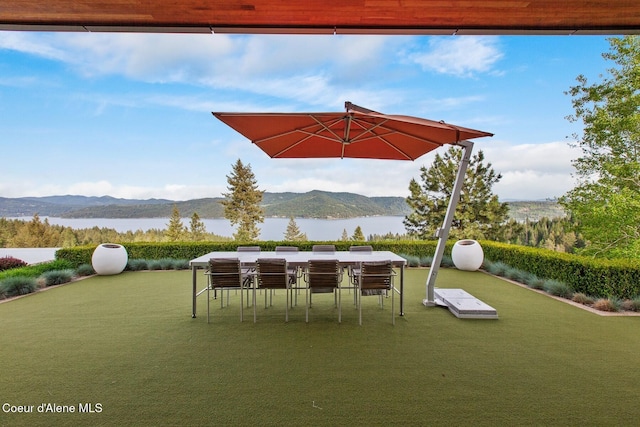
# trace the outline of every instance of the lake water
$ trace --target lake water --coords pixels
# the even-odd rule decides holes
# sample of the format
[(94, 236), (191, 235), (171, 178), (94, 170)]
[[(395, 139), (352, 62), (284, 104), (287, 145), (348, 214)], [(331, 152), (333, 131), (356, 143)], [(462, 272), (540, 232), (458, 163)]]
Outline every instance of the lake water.
[[(373, 234), (383, 235), (388, 233), (399, 234), (405, 234), (402, 216), (380, 216), (378, 217), (362, 217), (346, 219), (327, 219), (295, 218), (295, 222), (302, 233), (306, 233), (309, 240), (316, 241), (325, 241), (340, 240), (344, 229), (350, 237), (352, 236), (356, 227), (360, 226), (366, 238)], [(169, 222), (169, 218), (135, 218), (131, 219), (109, 218), (100, 219), (92, 218), (83, 218), (73, 219), (50, 217), (42, 217), (41, 220), (48, 219), (49, 223), (71, 227), (75, 229), (90, 228), (95, 226), (115, 229), (120, 232), (155, 229), (167, 229)], [(258, 225), (261, 230), (260, 240), (283, 240), (290, 218), (266, 218), (264, 223)], [(234, 230), (227, 219), (201, 219), (208, 231), (218, 235), (232, 237)], [(188, 227), (190, 222), (190, 218), (182, 218), (183, 224)], [(33, 218), (18, 218), (29, 222)]]

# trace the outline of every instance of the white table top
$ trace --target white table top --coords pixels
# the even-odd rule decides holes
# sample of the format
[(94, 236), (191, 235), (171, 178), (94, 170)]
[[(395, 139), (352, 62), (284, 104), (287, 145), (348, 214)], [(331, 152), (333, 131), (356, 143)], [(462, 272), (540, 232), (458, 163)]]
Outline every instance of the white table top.
[(190, 267), (207, 267), (208, 263), (211, 258), (238, 258), (242, 264), (255, 264), (258, 258), (281, 258), (286, 259), (289, 264), (296, 265), (304, 265), (310, 260), (316, 259), (320, 260), (324, 259), (329, 260), (336, 259), (342, 264), (357, 264), (361, 262), (374, 261), (385, 261), (390, 260), (396, 266), (404, 266), (408, 262), (403, 258), (390, 251), (356, 252), (345, 251), (325, 252), (313, 252), (309, 251), (291, 252), (284, 251), (280, 252), (271, 251), (247, 252), (226, 251), (224, 252), (212, 252), (194, 259), (190, 261)]

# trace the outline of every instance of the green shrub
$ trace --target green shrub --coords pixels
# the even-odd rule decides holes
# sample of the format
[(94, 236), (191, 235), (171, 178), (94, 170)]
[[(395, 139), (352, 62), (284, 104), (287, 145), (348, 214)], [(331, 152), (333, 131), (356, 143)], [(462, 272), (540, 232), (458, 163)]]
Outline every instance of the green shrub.
[(147, 270), (148, 268), (148, 261), (145, 259), (129, 259), (127, 265), (127, 270), (134, 271), (138, 271)]
[(190, 260), (186, 259), (178, 259), (174, 260), (174, 269), (179, 270), (186, 270), (190, 268), (190, 263), (189, 265)]
[(451, 268), (455, 266), (453, 262), (452, 257), (449, 255), (443, 255), (440, 266), (443, 267), (447, 268)]
[(504, 263), (500, 261), (496, 262), (489, 261), (485, 261), (485, 267), (489, 273), (494, 275), (504, 277), (506, 270), (510, 267)]
[(533, 289), (542, 290), (544, 290), (545, 283), (545, 279), (541, 278), (538, 277), (534, 275), (534, 278), (527, 283), (527, 286)]
[(10, 277), (0, 281), (0, 294), (4, 297), (10, 297), (29, 294), (37, 290), (38, 286), (36, 278), (30, 277), (22, 277), (19, 276), (15, 277)]
[(571, 299), (574, 293), (571, 287), (564, 283), (557, 280), (552, 279), (548, 279), (544, 282), (543, 289), (551, 295), (557, 296), (562, 298)]
[(40, 276), (43, 281), (45, 286), (52, 286), (70, 282), (74, 276), (74, 270), (67, 269), (65, 270), (56, 270), (48, 271), (44, 273)]
[(503, 275), (504, 277), (509, 279), (520, 283), (524, 283), (524, 279), (526, 272), (523, 271), (517, 268), (511, 267), (507, 267), (504, 272)]
[(433, 256), (422, 256), (420, 257), (419, 258), (419, 266), (424, 267), (430, 267), (433, 261)]
[(85, 263), (86, 264), (81, 264), (76, 270), (76, 275), (81, 277), (93, 275), (95, 274), (95, 270), (93, 268), (91, 264)]
[(629, 311), (633, 311), (636, 312), (640, 311), (640, 296), (635, 298), (626, 300), (622, 302), (622, 309)]
[(6, 256), (4, 257), (0, 257), (0, 271), (3, 271), (11, 269), (23, 267), (29, 265), (24, 261), (10, 256)]
[(572, 298), (573, 301), (577, 303), (586, 305), (590, 305), (594, 304), (595, 300), (593, 298), (586, 295), (582, 293), (575, 293)]
[(148, 270), (162, 270), (163, 263), (159, 260), (148, 260), (147, 265)]
[(523, 272), (522, 275), (522, 283), (529, 287), (533, 287), (533, 286), (536, 282), (541, 281), (537, 276), (531, 273), (527, 272)]
[(28, 277), (37, 278), (47, 271), (68, 269), (74, 267), (71, 262), (63, 259), (59, 259), (50, 262), (42, 263), (0, 272), (0, 280), (12, 277)]
[(420, 265), (420, 256), (402, 254), (401, 256), (407, 260), (407, 265), (410, 267), (419, 267)]
[(175, 260), (171, 258), (162, 258), (158, 260), (159, 265), (161, 270), (172, 270), (176, 268), (174, 268), (175, 262)]

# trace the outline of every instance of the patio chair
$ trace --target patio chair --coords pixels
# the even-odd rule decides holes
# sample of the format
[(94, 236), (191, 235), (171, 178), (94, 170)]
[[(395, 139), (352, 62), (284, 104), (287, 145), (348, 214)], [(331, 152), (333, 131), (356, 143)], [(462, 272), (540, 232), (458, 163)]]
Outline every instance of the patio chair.
[[(296, 253), (299, 253), (299, 248), (294, 246), (276, 246), (275, 250), (276, 254)], [(289, 277), (289, 281), (292, 286), (297, 284), (298, 274), (297, 268), (293, 267), (288, 267)]]
[(338, 260), (309, 260), (304, 275), (304, 279), (307, 283), (306, 292), (306, 322), (309, 322), (309, 308), (311, 304), (311, 295), (314, 293), (333, 293), (335, 302), (338, 309), (338, 316), (339, 324), (341, 321), (341, 305), (340, 284), (342, 280), (342, 269)]
[(210, 320), (210, 291), (221, 290), (221, 308), (224, 308), (224, 290), (227, 290), (227, 305), (229, 305), (229, 290), (233, 289), (240, 290), (240, 320), (243, 321), (243, 309), (242, 292), (244, 287), (243, 282), (243, 277), (239, 259), (217, 258), (210, 258), (208, 271), (205, 273), (208, 277), (207, 296), (207, 324)]
[(391, 308), (392, 324), (395, 324), (394, 305), (394, 293), (393, 279), (395, 275), (391, 261), (371, 261), (360, 263), (359, 270), (357, 277), (357, 304), (359, 312), (359, 324), (362, 324), (362, 296), (374, 295), (379, 297), (380, 305), (383, 306), (383, 298), (390, 291), (392, 297)]
[[(301, 276), (299, 268), (289, 266), (288, 268), (290, 287), (291, 295), (292, 293), (291, 305), (293, 308), (294, 300), (293, 296), (295, 295), (295, 303), (297, 306), (297, 295), (299, 293), (298, 280)], [(295, 246), (276, 246), (275, 251), (277, 256), (279, 254), (295, 253), (299, 253), (299, 248)], [(297, 293), (294, 290), (298, 289)]]
[(335, 245), (329, 244), (325, 245), (320, 244), (316, 245), (312, 245), (312, 252), (317, 253), (335, 253), (336, 250)]
[[(254, 324), (256, 321), (256, 289), (268, 289), (271, 291), (279, 289), (284, 289), (286, 294), (285, 321), (288, 322), (289, 292), (291, 285), (289, 278), (288, 266), (286, 259), (274, 258), (262, 258), (257, 260), (256, 267), (256, 284), (253, 290)], [(265, 310), (267, 307), (267, 294), (265, 291)], [(269, 306), (272, 306), (272, 294), (271, 297)]]
[[(365, 254), (373, 254), (373, 247), (369, 245), (360, 245), (358, 246), (349, 246), (349, 252), (353, 253), (353, 252)], [(355, 285), (356, 278), (359, 273), (359, 265), (354, 266), (349, 266), (349, 275), (353, 284)]]
[[(255, 268), (243, 267), (242, 269), (243, 281), (243, 285), (245, 289), (249, 289), (253, 287), (253, 281), (255, 273)], [(260, 254), (261, 250), (260, 246), (238, 246), (236, 250), (238, 252), (250, 252)], [(249, 294), (247, 291), (247, 308), (249, 305)]]

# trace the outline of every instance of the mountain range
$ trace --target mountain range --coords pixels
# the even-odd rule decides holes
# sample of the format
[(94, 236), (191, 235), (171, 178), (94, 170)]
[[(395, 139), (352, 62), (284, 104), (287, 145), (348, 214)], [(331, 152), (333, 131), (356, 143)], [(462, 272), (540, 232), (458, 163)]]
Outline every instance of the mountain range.
[[(223, 207), (220, 202), (223, 198), (207, 198), (178, 201), (163, 199), (125, 199), (108, 196), (94, 197), (71, 195), (41, 197), (0, 198), (0, 217), (30, 217), (34, 215), (69, 218), (139, 218), (170, 217), (175, 205), (183, 217), (190, 217), (195, 211), (202, 218), (224, 218)], [(404, 216), (410, 211), (403, 197), (368, 197), (351, 193), (337, 193), (314, 190), (306, 193), (264, 193), (262, 206), (267, 217), (348, 218), (366, 216)]]
[[(175, 205), (178, 209), (182, 217), (189, 217), (195, 212), (202, 218), (224, 218), (223, 208), (220, 202), (223, 198), (207, 198), (178, 201), (163, 199), (125, 199), (108, 196), (92, 197), (73, 195), (61, 195), (57, 196), (10, 198), (0, 197), (0, 217), (31, 217), (35, 214), (42, 216), (70, 218), (169, 218)], [(405, 216), (411, 212), (403, 197), (368, 197), (352, 193), (314, 190), (306, 193), (264, 193), (262, 206), (267, 217), (325, 218), (350, 218), (368, 216)], [(536, 220), (543, 216), (555, 217), (564, 215), (561, 207), (552, 201), (542, 201), (522, 202), (508, 202), (510, 209), (510, 216), (518, 220)]]

